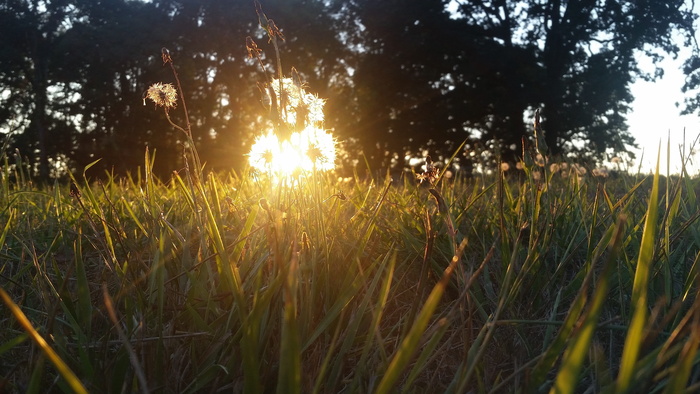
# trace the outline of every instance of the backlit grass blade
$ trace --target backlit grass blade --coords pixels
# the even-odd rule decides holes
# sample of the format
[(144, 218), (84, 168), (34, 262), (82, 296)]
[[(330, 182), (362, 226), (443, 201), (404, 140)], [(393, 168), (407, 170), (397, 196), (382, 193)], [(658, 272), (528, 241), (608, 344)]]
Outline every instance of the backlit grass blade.
[(629, 391), (634, 375), (634, 369), (639, 355), (646, 323), (647, 313), (649, 278), (654, 255), (656, 231), (658, 212), (659, 169), (660, 146), (653, 181), (639, 253), (632, 291), (632, 316), (625, 340), (619, 372), (615, 388), (615, 392), (622, 393)]
[(441, 279), (434, 287), (409, 332), (402, 342), (398, 350), (392, 360), (376, 391), (377, 394), (383, 394), (391, 392), (400, 375), (408, 364), (416, 350), (422, 336), (432, 317), (457, 265), (461, 260), (461, 256), (467, 244), (466, 237), (460, 244), (455, 255), (448, 266), (445, 270)]
[(301, 392), (301, 347), (299, 335), (298, 321), (297, 317), (298, 297), (297, 291), (299, 286), (298, 271), (299, 264), (298, 259), (298, 250), (294, 250), (287, 271), (287, 275), (284, 286), (284, 302), (281, 335), (279, 376), (278, 375), (277, 393), (282, 394), (296, 394)]
[(25, 330), (36, 344), (53, 364), (59, 373), (66, 381), (72, 390), (76, 393), (87, 393), (87, 391), (79, 379), (68, 366), (33, 327), (31, 323), (26, 316), (16, 304), (12, 300), (8, 294), (0, 287), (0, 297), (18, 322)]
[[(526, 391), (535, 391), (544, 383), (547, 374), (551, 371), (559, 357), (566, 347), (569, 340), (573, 335), (584, 311), (588, 300), (588, 294), (585, 284), (591, 281), (595, 271), (590, 269), (583, 281), (584, 285), (579, 291), (571, 304), (567, 315), (556, 336), (532, 370)], [(621, 226), (619, 225), (610, 227), (594, 249), (592, 254), (591, 261), (596, 261), (608, 245), (614, 240), (614, 236)]]
[(615, 234), (612, 241), (611, 250), (599, 278), (589, 309), (581, 318), (582, 322), (578, 330), (573, 336), (563, 358), (560, 370), (549, 393), (564, 394), (573, 393), (579, 381), (579, 374), (588, 353), (593, 335), (596, 329), (601, 311), (607, 298), (611, 273), (616, 261), (617, 253), (620, 248), (624, 224), (622, 220), (617, 223)]
[(696, 358), (700, 344), (700, 310), (697, 308), (700, 307), (700, 300), (697, 297), (689, 313), (693, 313), (692, 320), (690, 338), (684, 345), (678, 360), (675, 364), (667, 386), (664, 393), (671, 394), (685, 392), (693, 368), (696, 363)]

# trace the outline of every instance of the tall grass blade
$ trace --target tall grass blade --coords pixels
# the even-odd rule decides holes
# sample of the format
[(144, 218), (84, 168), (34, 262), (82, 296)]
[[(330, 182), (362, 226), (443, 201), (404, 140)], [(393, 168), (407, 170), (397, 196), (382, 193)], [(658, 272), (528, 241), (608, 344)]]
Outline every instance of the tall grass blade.
[(591, 341), (597, 325), (600, 314), (607, 297), (611, 273), (616, 261), (617, 255), (621, 245), (622, 233), (625, 220), (621, 218), (618, 222), (610, 249), (610, 253), (603, 268), (589, 308), (581, 318), (581, 324), (577, 332), (573, 335), (570, 343), (563, 357), (561, 368), (549, 393), (569, 394), (574, 392), (579, 381), (579, 374), (588, 353)]
[(441, 279), (434, 287), (410, 330), (397, 351), (379, 384), (376, 391), (377, 394), (385, 394), (391, 392), (400, 375), (408, 364), (413, 355), (426, 328), (435, 311), (457, 265), (461, 260), (462, 253), (467, 244), (467, 240), (465, 237), (461, 242), (449, 265), (445, 270)]
[(0, 297), (15, 318), (45, 355), (52, 363), (60, 374), (75, 393), (87, 393), (87, 391), (79, 379), (69, 367), (34, 328), (26, 316), (5, 291), (4, 289), (0, 288)]
[(287, 277), (284, 286), (284, 302), (281, 334), (280, 357), (280, 364), (277, 391), (278, 394), (297, 394), (301, 392), (301, 349), (297, 317), (298, 289), (298, 251), (295, 245), (287, 272)]
[(660, 148), (659, 149), (655, 173), (645, 221), (633, 285), (631, 302), (632, 314), (631, 322), (625, 339), (620, 368), (614, 391), (620, 393), (628, 392), (631, 385), (643, 338), (647, 318), (648, 290), (650, 273), (654, 255), (658, 212), (659, 174)]

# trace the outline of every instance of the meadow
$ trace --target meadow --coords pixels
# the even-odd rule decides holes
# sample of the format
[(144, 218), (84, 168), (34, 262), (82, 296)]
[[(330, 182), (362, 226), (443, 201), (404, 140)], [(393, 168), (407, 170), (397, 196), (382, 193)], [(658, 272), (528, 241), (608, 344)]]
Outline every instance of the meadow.
[(438, 169), (422, 175), (423, 183), (410, 173), (397, 179), (361, 176), (341, 180), (331, 172), (315, 172), (281, 180), (250, 171), (194, 178), (173, 174), (172, 180), (156, 180), (149, 171), (155, 158), (146, 151), (144, 166), (129, 177), (95, 180), (80, 174), (72, 185), (35, 186), (19, 156), (3, 157), (0, 185), (0, 387), (9, 392), (359, 392), (617, 392), (691, 392), (700, 390), (697, 352), (700, 339), (697, 266), (700, 237), (697, 179), (684, 174), (670, 177), (611, 174), (607, 177), (580, 176), (559, 168), (557, 172), (535, 165), (481, 177), (445, 176)]
[[(686, 173), (670, 176), (632, 174), (627, 171), (604, 172), (572, 163), (549, 163), (536, 115), (532, 149), (523, 151), (521, 168), (474, 174), (446, 171), (453, 158), (433, 167), (428, 159), (423, 171), (380, 176), (359, 164), (351, 178), (341, 178), (334, 172), (336, 140), (323, 127), (323, 100), (308, 92), (294, 68), (286, 79), (282, 74), (276, 40), (283, 36), (258, 8), (258, 17), (277, 53), (278, 79), (268, 75), (264, 101), (271, 115), (268, 135), (259, 136), (249, 155), (249, 166), (240, 172), (206, 173), (197, 153), (184, 97), (170, 53), (162, 49), (163, 65), (170, 67), (178, 85), (154, 83), (144, 96), (162, 109), (169, 124), (181, 133), (184, 163), (166, 180), (152, 174), (157, 155), (146, 149), (142, 166), (128, 176), (90, 175), (91, 164), (70, 176), (70, 182), (35, 183), (35, 168), (18, 154), (0, 154), (0, 392), (198, 393), (202, 392), (287, 393), (539, 393), (700, 392), (700, 311), (698, 265), (700, 246), (698, 179)], [(248, 53), (266, 70), (256, 43), (248, 36)], [(183, 110), (185, 125), (175, 124), (168, 111)]]

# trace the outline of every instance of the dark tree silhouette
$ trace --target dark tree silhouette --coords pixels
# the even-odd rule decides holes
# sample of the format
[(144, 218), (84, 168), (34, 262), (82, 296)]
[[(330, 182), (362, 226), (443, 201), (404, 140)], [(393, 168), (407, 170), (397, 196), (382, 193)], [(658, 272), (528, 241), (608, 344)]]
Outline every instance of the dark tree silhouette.
[[(357, 103), (357, 132), (366, 135), (389, 135), (374, 156), (382, 156), (386, 151), (403, 152), (406, 145), (414, 148), (430, 140), (460, 140), (470, 137), (510, 158), (520, 154), (522, 136), (530, 137), (528, 123), (535, 108), (541, 108), (547, 144), (551, 155), (575, 154), (593, 160), (601, 158), (606, 151), (624, 152), (635, 142), (627, 130), (625, 117), (632, 99), (628, 86), (637, 78), (653, 79), (660, 74), (645, 75), (637, 67), (636, 54), (648, 55), (655, 62), (661, 59), (659, 53), (677, 54), (678, 50), (672, 39), (672, 32), (678, 31), (690, 38), (696, 15), (685, 9), (684, 1), (615, 1), (601, 2), (589, 0), (458, 1), (456, 13), (448, 14), (443, 10), (448, 2), (437, 0), (416, 2), (408, 0), (381, 1), (355, 0), (356, 11), (364, 32), (367, 51), (361, 58), (354, 83)], [(368, 140), (364, 149), (371, 150), (374, 141)]]
[(61, 43), (68, 29), (67, 22), (82, 15), (81, 7), (85, 2), (73, 1), (54, 1), (19, 0), (0, 3), (0, 78), (0, 88), (2, 92), (0, 123), (12, 131), (21, 131), (13, 141), (13, 146), (22, 148), (22, 154), (34, 157), (35, 169), (42, 180), (49, 177), (50, 162), (59, 154), (70, 150), (71, 123), (62, 115), (66, 104), (73, 91), (73, 87), (60, 81), (60, 74), (64, 67), (65, 54), (62, 50)]
[[(632, 99), (628, 86), (637, 78), (654, 79), (659, 73), (644, 75), (637, 67), (637, 54), (650, 56), (656, 62), (662, 53), (678, 53), (671, 34), (679, 30), (690, 42), (695, 14), (684, 9), (684, 1), (502, 0), (457, 1), (435, 0), (262, 0), (263, 11), (276, 22), (286, 39), (280, 42), (281, 70), (286, 76), (294, 66), (310, 90), (327, 99), (326, 124), (347, 147), (356, 143), (376, 169), (394, 159), (400, 165), (406, 152), (427, 148), (435, 155), (450, 154), (457, 144), (468, 138), (473, 151), (478, 145), (511, 161), (521, 154), (521, 138), (531, 138), (529, 119), (536, 108), (541, 108), (549, 154), (599, 158), (607, 151), (624, 152), (633, 142), (624, 119)], [(0, 3), (0, 131), (12, 131), (12, 145), (33, 159), (37, 176), (46, 179), (53, 164), (63, 162), (77, 170), (101, 157), (94, 169), (125, 173), (143, 164), (143, 149), (158, 150), (155, 171), (163, 176), (181, 168), (184, 136), (168, 124), (162, 112), (142, 103), (143, 94), (151, 83), (175, 81), (160, 59), (161, 47), (169, 49), (181, 80), (197, 147), (208, 170), (240, 167), (255, 135), (262, 134), (270, 122), (258, 87), (279, 73), (275, 52), (258, 24), (253, 1), (229, 0), (155, 0), (148, 2), (117, 0), (13, 0)], [(263, 51), (264, 72), (246, 53), (246, 36), (251, 36)], [(688, 61), (689, 89), (700, 84), (699, 61)], [(181, 104), (170, 113), (174, 121), (185, 124)], [(446, 10), (447, 4), (458, 5), (452, 13)], [(687, 110), (700, 106), (690, 99)]]

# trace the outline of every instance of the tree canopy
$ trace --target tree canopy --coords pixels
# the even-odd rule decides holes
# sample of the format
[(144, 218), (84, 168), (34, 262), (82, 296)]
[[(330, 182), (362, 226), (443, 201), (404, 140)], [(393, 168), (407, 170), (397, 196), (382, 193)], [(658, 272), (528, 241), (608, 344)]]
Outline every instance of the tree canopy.
[[(287, 75), (294, 66), (312, 91), (327, 99), (326, 124), (357, 160), (360, 152), (375, 166), (404, 163), (404, 155), (426, 149), (434, 155), (447, 154), (466, 138), (471, 151), (483, 150), (513, 161), (522, 153), (521, 141), (531, 138), (529, 122), (535, 109), (541, 109), (547, 147), (551, 155), (574, 155), (596, 161), (606, 153), (624, 152), (634, 143), (624, 119), (633, 98), (628, 88), (636, 78), (655, 79), (661, 72), (645, 74), (637, 67), (638, 58), (646, 56), (657, 62), (663, 54), (677, 55), (679, 48), (673, 34), (685, 37), (685, 45), (693, 45), (695, 15), (684, 1), (520, 0), (422, 0), (262, 0), (262, 8), (285, 34), (280, 46), (281, 71)], [(183, 139), (156, 110), (142, 103), (143, 94), (153, 82), (172, 82), (173, 77), (160, 59), (161, 48), (168, 48), (177, 67), (192, 123), (195, 143), (209, 170), (238, 168), (266, 116), (260, 89), (279, 70), (275, 52), (258, 24), (253, 1), (229, 0), (3, 0), (0, 4), (0, 85), (0, 131), (9, 135), (12, 148), (31, 158), (37, 177), (57, 175), (62, 167), (78, 169), (100, 158), (97, 167), (123, 174), (141, 165), (145, 147), (157, 150), (156, 172), (165, 175), (180, 168)], [(246, 52), (246, 36), (251, 36), (261, 46), (265, 72)], [(698, 86), (699, 61), (695, 58), (687, 61), (688, 91)], [(691, 97), (686, 110), (700, 107)]]

